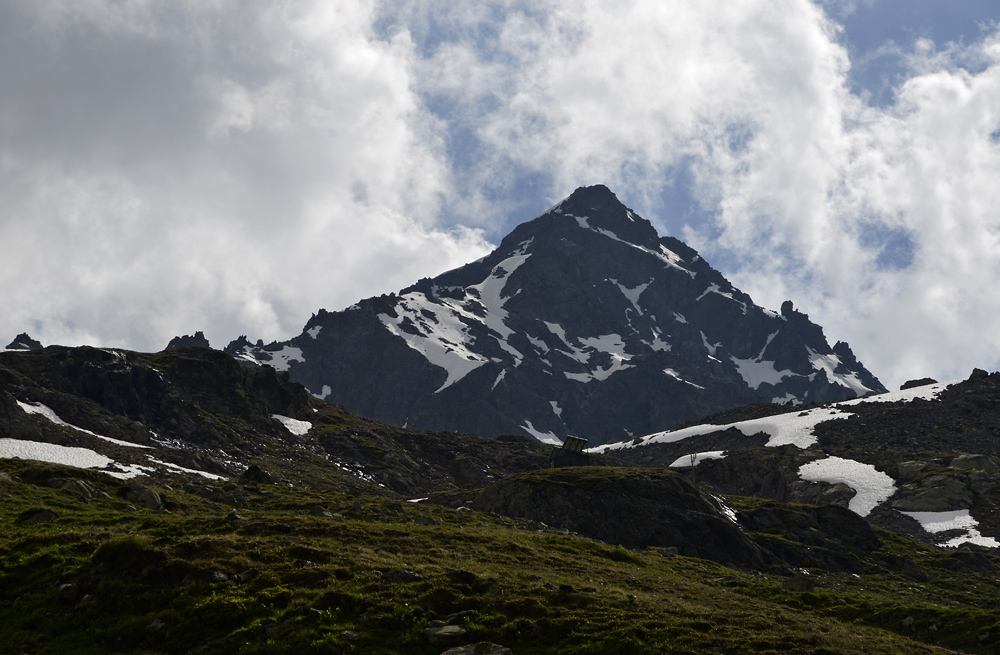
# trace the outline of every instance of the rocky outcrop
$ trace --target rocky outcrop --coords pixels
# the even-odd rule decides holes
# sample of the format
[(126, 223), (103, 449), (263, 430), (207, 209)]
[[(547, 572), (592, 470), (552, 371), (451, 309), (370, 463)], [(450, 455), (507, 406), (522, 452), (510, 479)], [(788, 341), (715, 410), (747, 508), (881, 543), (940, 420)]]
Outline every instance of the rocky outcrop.
[(757, 546), (737, 527), (734, 516), (727, 515), (720, 502), (671, 471), (599, 467), (580, 467), (543, 470), (516, 475), (486, 487), (474, 501), (473, 509), (540, 522), (610, 543), (636, 549), (651, 547), (674, 547), (682, 555), (705, 558), (739, 567), (760, 567), (764, 562)]
[(26, 333), (21, 333), (9, 344), (5, 348), (9, 350), (38, 350), (43, 348), (42, 344), (38, 341), (32, 338)]
[(211, 348), (210, 343), (202, 331), (198, 331), (193, 335), (174, 336), (170, 341), (164, 350), (170, 350), (183, 347), (190, 347)]

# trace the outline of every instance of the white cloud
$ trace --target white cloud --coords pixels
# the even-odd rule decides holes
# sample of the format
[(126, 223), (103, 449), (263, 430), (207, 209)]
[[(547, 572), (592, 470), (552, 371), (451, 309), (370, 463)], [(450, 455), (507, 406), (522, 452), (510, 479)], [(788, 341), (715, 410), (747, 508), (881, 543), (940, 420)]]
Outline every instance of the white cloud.
[[(234, 0), (120, 3), (109, 0), (19, 0), (0, 5), (0, 242), (8, 255), (0, 259), (0, 334), (27, 330), (45, 342), (68, 341), (158, 349), (174, 334), (203, 328), (216, 346), (243, 332), (267, 339), (293, 335), (317, 307), (337, 308), (479, 257), (487, 247), (475, 225), (497, 238), (526, 206), (538, 211), (581, 184), (605, 183), (649, 219), (687, 239), (760, 303), (773, 308), (790, 297), (835, 339), (848, 339), (863, 362), (890, 385), (916, 376), (959, 377), (975, 366), (997, 368), (1000, 349), (1000, 225), (993, 208), (1000, 205), (1000, 35), (941, 47), (921, 38), (899, 56), (909, 70), (891, 105), (877, 107), (850, 92), (851, 63), (834, 20), (867, 3), (844, 0), (708, 0), (673, 2), (566, 0), (458, 3), (429, 0), (240, 3)], [(700, 211), (678, 220), (667, 193), (686, 179)]]
[(267, 339), (294, 335), (315, 308), (339, 309), (364, 296), (395, 290), (419, 278), (482, 256), (487, 247), (479, 233), (438, 224), (439, 206), (449, 190), (449, 173), (437, 124), (421, 107), (411, 89), (412, 45), (404, 35), (386, 41), (372, 36), (372, 3), (122, 3), (93, 0), (86, 2), (21, 2), (0, 9), (0, 63), (0, 141), (5, 143), (0, 160), (0, 240), (7, 255), (0, 259), (4, 312), (0, 313), (0, 332), (30, 331), (46, 343), (86, 341), (144, 349), (160, 349), (172, 335), (203, 328), (216, 346), (244, 332)]

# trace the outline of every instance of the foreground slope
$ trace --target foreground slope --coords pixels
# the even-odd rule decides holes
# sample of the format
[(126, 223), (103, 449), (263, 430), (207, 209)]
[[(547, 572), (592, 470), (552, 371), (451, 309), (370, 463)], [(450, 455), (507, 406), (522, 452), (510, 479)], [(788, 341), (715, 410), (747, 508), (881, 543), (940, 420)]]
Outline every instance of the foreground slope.
[[(138, 653), (439, 653), (488, 641), (517, 653), (650, 653), (741, 652), (881, 653), (991, 652), (1000, 633), (994, 608), (1000, 593), (993, 553), (941, 549), (873, 528), (846, 509), (711, 495), (674, 472), (620, 467), (545, 469), (546, 447), (522, 436), (496, 439), (399, 429), (356, 417), (314, 398), (273, 369), (241, 367), (222, 353), (192, 347), (154, 354), (98, 349), (53, 347), (0, 355), (0, 643), (15, 653)], [(68, 455), (73, 466), (37, 460)]]
[(825, 402), (886, 391), (843, 342), (830, 347), (820, 328), (786, 302), (780, 314), (758, 306), (683, 242), (658, 235), (652, 225), (624, 206), (606, 186), (583, 187), (540, 217), (516, 227), (488, 257), (390, 295), (364, 300), (342, 312), (321, 311), (310, 319), (299, 337), (265, 346), (240, 338), (225, 350), (249, 363), (268, 363), (305, 385), (312, 393), (362, 415), (395, 424), (424, 429), (453, 430), (489, 436), (523, 433), (554, 444), (570, 434), (597, 444), (663, 429), (718, 411), (754, 402)]

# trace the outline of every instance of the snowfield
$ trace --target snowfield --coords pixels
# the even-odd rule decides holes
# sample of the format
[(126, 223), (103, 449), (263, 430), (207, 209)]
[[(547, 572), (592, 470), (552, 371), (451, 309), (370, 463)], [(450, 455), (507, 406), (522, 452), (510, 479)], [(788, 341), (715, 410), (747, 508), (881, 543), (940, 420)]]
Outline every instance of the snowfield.
[(887, 500), (896, 490), (895, 481), (888, 475), (878, 470), (873, 466), (852, 460), (833, 456), (824, 459), (816, 460), (803, 465), (799, 470), (799, 474), (802, 479), (813, 482), (842, 483), (854, 489), (856, 493), (849, 503), (849, 509), (862, 517), (867, 516), (876, 507)]
[(927, 532), (933, 534), (955, 530), (964, 530), (965, 534), (954, 537), (939, 544), (945, 547), (957, 547), (965, 543), (970, 543), (980, 546), (995, 548), (1000, 547), (1000, 542), (994, 538), (981, 535), (977, 529), (978, 521), (971, 516), (968, 509), (940, 512), (900, 512), (918, 521)]

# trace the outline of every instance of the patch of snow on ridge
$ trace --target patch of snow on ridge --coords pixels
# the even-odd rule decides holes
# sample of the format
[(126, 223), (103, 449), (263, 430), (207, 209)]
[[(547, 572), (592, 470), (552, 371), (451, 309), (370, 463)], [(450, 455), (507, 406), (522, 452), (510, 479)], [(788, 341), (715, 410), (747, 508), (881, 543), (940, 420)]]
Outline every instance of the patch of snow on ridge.
[(549, 401), (552, 408), (553, 412), (556, 416), (556, 417), (561, 419), (561, 415), (564, 410), (558, 405), (557, 401)]
[(478, 323), (492, 331), (501, 348), (513, 356), (517, 367), (523, 359), (523, 355), (505, 341), (514, 332), (506, 324), (507, 313), (503, 306), (509, 297), (503, 294), (509, 276), (528, 259), (527, 249), (531, 239), (520, 244), (518, 249), (509, 257), (497, 264), (483, 282), (469, 287), (464, 298), (460, 300), (446, 297), (431, 298), (420, 292), (411, 292), (401, 296), (396, 307), (396, 318), (383, 313), (377, 316), (391, 333), (404, 339), (410, 347), (419, 352), (433, 365), (444, 369), (448, 375), (446, 382), (434, 392), (439, 392), (463, 378), (470, 372), (489, 360), (470, 349), (474, 339), (469, 335), (469, 324)]
[(970, 543), (981, 546), (993, 548), (1000, 547), (1000, 543), (995, 538), (983, 536), (977, 529), (978, 521), (972, 517), (968, 509), (940, 512), (900, 512), (903, 514), (917, 520), (928, 533), (934, 534), (954, 530), (964, 530), (965, 533), (937, 545), (954, 548), (964, 543)]
[(611, 281), (618, 287), (621, 292), (630, 302), (641, 317), (643, 314), (642, 310), (639, 305), (639, 300), (642, 294), (652, 282), (652, 278), (650, 281), (632, 288), (626, 287), (613, 278)]
[(524, 425), (520, 426), (534, 438), (543, 443), (559, 446), (561, 446), (563, 442), (552, 432), (543, 432), (534, 428), (533, 424), (530, 420), (526, 420)]
[(218, 475), (195, 469), (186, 468), (172, 463), (163, 461), (150, 457), (149, 460), (170, 470), (183, 473), (195, 474), (209, 479), (216, 480), (224, 479), (223, 476)]
[(643, 342), (653, 350), (656, 351), (668, 352), (672, 350), (672, 345), (662, 339), (662, 331), (657, 327), (653, 326), (651, 329), (653, 334), (653, 340)]
[(814, 482), (843, 483), (855, 490), (856, 494), (849, 502), (849, 509), (862, 517), (867, 516), (876, 507), (887, 500), (896, 490), (895, 481), (888, 475), (878, 470), (873, 466), (853, 460), (832, 456), (826, 458), (809, 462), (800, 467), (799, 474), (802, 479)]
[(668, 466), (671, 468), (685, 468), (697, 466), (700, 462), (705, 460), (722, 459), (726, 458), (726, 451), (704, 451), (706, 452), (691, 453), (678, 458)]
[(770, 437), (765, 445), (771, 447), (794, 445), (800, 448), (807, 448), (817, 442), (817, 438), (813, 433), (815, 426), (825, 421), (848, 418), (853, 415), (832, 406), (824, 408), (817, 408), (803, 412), (794, 412), (722, 425), (703, 424), (677, 430), (655, 433), (642, 438), (641, 442), (632, 441), (620, 442), (598, 446), (589, 450), (596, 452), (625, 449), (653, 443), (673, 443), (686, 439), (735, 428), (747, 436), (763, 433)]
[(68, 423), (64, 421), (50, 408), (41, 403), (30, 404), (17, 401), (22, 410), (29, 414), (35, 414), (43, 416), (53, 423), (121, 446), (144, 449), (150, 449), (150, 446), (143, 445), (104, 436)]
[(702, 386), (689, 381), (683, 378), (673, 369), (668, 368), (663, 370), (665, 374), (679, 381), (687, 384), (699, 389), (704, 390), (705, 387)]
[(567, 214), (565, 215), (575, 218), (582, 229), (586, 229), (597, 233), (653, 256), (665, 263), (667, 266), (673, 268), (689, 275), (692, 279), (696, 277), (696, 272), (689, 270), (681, 265), (684, 260), (660, 243), (658, 251), (624, 240), (619, 237), (614, 233), (608, 230), (591, 226), (589, 224), (589, 217), (585, 216), (581, 217)]
[(700, 331), (700, 334), (702, 338), (703, 344), (708, 351), (710, 355), (714, 357), (716, 354), (717, 348), (722, 345), (722, 342), (718, 342), (714, 344), (710, 344), (704, 332)]
[(322, 326), (316, 326), (306, 331), (312, 339), (316, 339), (318, 335), (322, 328)]
[(101, 469), (116, 463), (112, 459), (85, 448), (60, 446), (60, 445), (7, 438), (0, 438), (0, 458), (34, 460), (47, 462), (86, 469)]
[(740, 375), (749, 387), (757, 391), (764, 382), (775, 386), (785, 378), (799, 375), (789, 370), (777, 371), (773, 361), (762, 361), (758, 359), (741, 359), (731, 356), (730, 358), (735, 364)]
[[(393, 334), (405, 340), (408, 346), (421, 354), (433, 365), (445, 370), (447, 374), (444, 384), (434, 392), (437, 393), (465, 377), (470, 372), (486, 363), (487, 359), (469, 349), (471, 339), (468, 334), (469, 327), (459, 319), (463, 316), (471, 314), (453, 306), (435, 303), (420, 292), (411, 292), (400, 297), (395, 309), (398, 316), (392, 317), (386, 314), (379, 314), (378, 318)], [(428, 314), (434, 318), (428, 321)], [(405, 324), (407, 329), (401, 328)]]
[(964, 380), (951, 381), (920, 386), (901, 391), (891, 392), (843, 401), (837, 404), (844, 406), (851, 406), (864, 403), (889, 402), (908, 402), (916, 399), (927, 400), (935, 400), (939, 394), (948, 388)]
[[(962, 381), (958, 380), (888, 393), (847, 400), (800, 412), (793, 411), (769, 417), (721, 425), (703, 424), (677, 430), (649, 434), (638, 439), (601, 445), (591, 448), (590, 453), (631, 448), (651, 443), (673, 443), (689, 438), (726, 430), (735, 427), (748, 437), (763, 432), (771, 437), (766, 446), (776, 446), (792, 444), (804, 449), (816, 443), (817, 439), (812, 433), (817, 424), (830, 420), (845, 419), (855, 415), (849, 409), (858, 404), (881, 402), (907, 402), (916, 399), (934, 400), (945, 388)], [(803, 402), (789, 394), (786, 398), (796, 402)]]
[(264, 362), (280, 372), (284, 372), (288, 370), (291, 362), (296, 361), (304, 363), (305, 359), (300, 348), (285, 345), (280, 351), (270, 352), (272, 359), (268, 362)]
[(281, 422), (288, 431), (294, 435), (299, 436), (303, 436), (312, 428), (312, 424), (307, 421), (299, 420), (285, 416), (276, 414), (272, 414), (272, 418)]
[[(625, 345), (620, 335), (614, 334), (609, 334), (598, 337), (584, 338), (579, 339), (589, 351), (586, 363), (588, 365), (592, 354), (596, 352), (604, 353), (610, 356), (610, 362), (605, 369), (598, 366), (587, 373), (563, 373), (567, 378), (585, 383), (595, 379), (599, 381), (603, 381), (615, 373), (632, 367), (628, 362), (631, 357), (625, 351)], [(581, 354), (586, 351), (577, 351)]]
[(332, 392), (332, 388), (328, 385), (323, 385), (323, 386), (319, 393), (315, 393), (309, 392), (314, 397), (320, 399), (324, 399), (329, 396)]
[(807, 345), (806, 347), (811, 365), (816, 371), (824, 371), (830, 381), (853, 390), (859, 396), (874, 393), (874, 390), (870, 389), (862, 384), (855, 372), (850, 372), (846, 374), (841, 374), (835, 373), (835, 369), (842, 364), (836, 354), (822, 355)]
[(698, 297), (694, 300), (698, 301), (702, 300), (705, 296), (711, 293), (719, 295), (735, 302), (741, 306), (744, 314), (747, 312), (747, 306), (745, 302), (735, 299), (732, 293), (721, 291), (719, 284), (711, 283), (707, 289)]
[(495, 380), (491, 388), (491, 391), (496, 388), (496, 387), (505, 377), (506, 369), (502, 369)]

